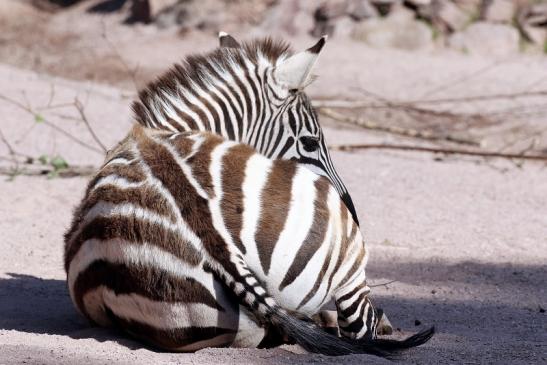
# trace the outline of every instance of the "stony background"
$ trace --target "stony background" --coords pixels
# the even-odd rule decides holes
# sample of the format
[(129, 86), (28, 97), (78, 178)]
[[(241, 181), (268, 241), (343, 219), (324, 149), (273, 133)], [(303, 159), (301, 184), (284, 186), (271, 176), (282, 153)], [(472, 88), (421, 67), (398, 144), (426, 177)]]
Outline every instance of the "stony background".
[[(106, 0), (89, 8), (90, 13), (124, 12), (126, 23), (153, 23), (160, 27), (176, 27), (183, 33), (196, 29), (207, 32), (233, 28), (260, 28), (263, 32), (283, 31), (291, 35), (311, 34), (316, 37), (325, 34), (337, 37), (351, 37), (375, 47), (391, 47), (405, 49), (428, 49), (434, 47), (449, 47), (463, 52), (502, 55), (520, 51), (547, 52), (547, 2), (542, 0), (332, 0), (325, 1), (291, 0)], [(74, 5), (79, 0), (29, 0), (34, 6), (52, 11), (59, 11), (64, 7)]]

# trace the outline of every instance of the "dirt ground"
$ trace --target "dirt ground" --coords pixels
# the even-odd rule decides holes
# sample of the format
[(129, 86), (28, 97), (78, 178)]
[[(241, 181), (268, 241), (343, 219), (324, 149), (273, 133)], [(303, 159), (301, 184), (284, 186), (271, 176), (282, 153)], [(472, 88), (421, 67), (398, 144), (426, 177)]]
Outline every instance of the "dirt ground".
[[(353, 197), (371, 255), (368, 270), (375, 302), (387, 312), (399, 337), (434, 324), (438, 332), (429, 343), (402, 356), (400, 363), (419, 364), (451, 363), (464, 364), (530, 364), (547, 362), (547, 264), (547, 169), (545, 164), (444, 156), (418, 153), (369, 150), (362, 152), (332, 152), (335, 163)], [(72, 209), (81, 198), (88, 178), (0, 177), (0, 364), (113, 364), (210, 364), (227, 363), (260, 364), (359, 363), (382, 364), (388, 361), (364, 355), (335, 358), (306, 354), (295, 345), (269, 350), (243, 349), (206, 349), (193, 354), (158, 353), (114, 331), (92, 327), (74, 310), (66, 289), (62, 260), (62, 234), (70, 223)], [(81, 53), (58, 54), (55, 62), (51, 45), (38, 50), (11, 43), (0, 51), (0, 94), (29, 105), (46, 121), (39, 120), (13, 103), (0, 100), (1, 131), (16, 150), (32, 156), (59, 155), (73, 165), (99, 165), (103, 154), (83, 147), (81, 143), (97, 146), (82, 123), (73, 121), (76, 111), (70, 105), (76, 96), (84, 105), (89, 121), (107, 147), (112, 145), (124, 135), (131, 124), (132, 82), (116, 55), (101, 64), (100, 57), (89, 60), (89, 51), (101, 56), (111, 51), (94, 28), (103, 18), (89, 15), (91, 24), (74, 23), (74, 33), (86, 28), (88, 36), (77, 35)], [(321, 78), (309, 90), (314, 97), (351, 97), (359, 86), (390, 98), (412, 99), (423, 95), (456, 96), (513, 91), (547, 85), (547, 59), (516, 55), (507, 59), (487, 59), (452, 53), (421, 54), (372, 49), (344, 40), (329, 42), (317, 71)], [(177, 40), (169, 31), (158, 34), (144, 26), (135, 31), (122, 30), (112, 36), (121, 44), (119, 54), (132, 65), (140, 64), (142, 83), (188, 52), (213, 48), (216, 39), (202, 35)], [(332, 144), (351, 143), (410, 142), (403, 139), (342, 126), (324, 119), (326, 138)], [(546, 128), (547, 122), (543, 116), (528, 117), (523, 129)], [(512, 136), (510, 127), (488, 132), (498, 137), (487, 140), (493, 145)], [(51, 126), (59, 126), (79, 138), (79, 144)], [(51, 19), (44, 34), (65, 23)], [(46, 59), (36, 66), (27, 60), (38, 55)], [(295, 39), (293, 43), (304, 48), (311, 39)], [(7, 156), (6, 146), (0, 145), (0, 156)], [(10, 166), (11, 161), (2, 159), (0, 166)], [(539, 144), (545, 143), (545, 135), (539, 134)], [(452, 85), (439, 91), (439, 85)], [(468, 77), (483, 69), (479, 76)], [(500, 107), (491, 103), (486, 108)]]

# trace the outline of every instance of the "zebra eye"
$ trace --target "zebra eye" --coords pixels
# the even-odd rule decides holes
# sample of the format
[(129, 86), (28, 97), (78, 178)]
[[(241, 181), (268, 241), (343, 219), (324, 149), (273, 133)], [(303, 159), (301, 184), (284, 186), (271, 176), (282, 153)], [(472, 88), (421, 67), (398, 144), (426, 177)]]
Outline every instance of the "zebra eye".
[(317, 150), (319, 147), (319, 139), (318, 137), (308, 136), (302, 136), (304, 137), (300, 137), (300, 142), (301, 142), (303, 146), (305, 151), (309, 152), (313, 152)]

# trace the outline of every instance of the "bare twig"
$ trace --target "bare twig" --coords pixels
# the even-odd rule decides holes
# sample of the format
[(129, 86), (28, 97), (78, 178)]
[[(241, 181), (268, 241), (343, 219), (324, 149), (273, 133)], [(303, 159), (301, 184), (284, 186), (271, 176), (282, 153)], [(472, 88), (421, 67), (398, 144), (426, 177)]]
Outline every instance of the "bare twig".
[(132, 69), (119, 52), (117, 48), (108, 36), (104, 20), (101, 20), (101, 36), (107, 44), (114, 54), (119, 61), (125, 69), (127, 73), (130, 77), (134, 86), (135, 90), (139, 90), (139, 89), (136, 77), (139, 69), (139, 65), (138, 64)]
[[(384, 108), (388, 107), (397, 108), (407, 108), (415, 106), (417, 104), (444, 104), (466, 102), (470, 102), (489, 101), (503, 99), (513, 99), (534, 97), (547, 96), (547, 90), (540, 90), (536, 91), (527, 91), (512, 93), (505, 93), (486, 95), (481, 95), (461, 97), (430, 99), (418, 99), (409, 101), (395, 102), (382, 97), (378, 97), (377, 95), (372, 95), (383, 103), (379, 104), (375, 104), (368, 101), (356, 100), (318, 100), (313, 102), (314, 106), (320, 108), (324, 107), (331, 108), (348, 108), (352, 109), (359, 108)], [(430, 112), (432, 110), (422, 109), (423, 112)]]
[(406, 145), (378, 144), (349, 144), (345, 145), (333, 145), (328, 147), (332, 150), (349, 151), (367, 149), (375, 149), (394, 150), (407, 151), (426, 152), (433, 153), (454, 154), (484, 157), (489, 157), (509, 159), (516, 159), (531, 160), (547, 162), (547, 155), (530, 155), (511, 153), (506, 153), (491, 151), (475, 151), (460, 149), (429, 147)]
[(105, 152), (108, 150), (98, 137), (95, 132), (91, 126), (87, 117), (85, 113), (84, 108), (80, 101), (76, 98), (75, 97), (74, 104), (74, 105), (78, 112), (81, 118), (92, 137), (98, 145), (102, 148), (103, 152)]
[[(25, 168), (20, 168), (16, 173), (17, 175), (30, 176), (46, 176), (54, 173), (56, 176), (65, 178), (66, 177), (88, 176), (91, 175), (97, 171), (97, 167), (93, 166), (70, 166), (56, 171), (53, 167), (49, 166), (39, 166), (41, 167)], [(0, 175), (7, 175), (12, 176), (15, 172), (10, 168), (0, 167)]]
[(438, 85), (424, 93), (421, 97), (426, 97), (430, 95), (437, 94), (442, 91), (452, 88), (457, 85), (467, 82), (475, 77), (480, 76), (484, 74), (494, 68), (502, 64), (507, 61), (511, 57), (507, 57), (507, 58), (495, 60), (495, 61), (468, 74), (458, 78), (450, 80), (450, 81), (443, 84)]
[(320, 108), (319, 113), (338, 121), (355, 125), (368, 129), (380, 131), (403, 136), (433, 141), (448, 141), (468, 145), (479, 146), (478, 142), (460, 137), (449, 135), (442, 136), (436, 135), (429, 131), (421, 131), (413, 129), (407, 129), (395, 126), (383, 125), (370, 121), (361, 118), (346, 116), (331, 109), (327, 108)]
[(383, 283), (372, 285), (368, 285), (370, 288), (383, 286), (388, 287), (386, 286), (393, 283), (398, 281), (396, 280), (392, 280), (384, 283)]
[(19, 102), (4, 95), (0, 94), (0, 100), (3, 100), (27, 112), (33, 116), (37, 120), (58, 132), (62, 134), (73, 141), (86, 148), (95, 152), (100, 153), (104, 153), (104, 146), (100, 142), (101, 150), (87, 143), (79, 138), (59, 127), (50, 121), (40, 114), (34, 111), (30, 105), (25, 105)]

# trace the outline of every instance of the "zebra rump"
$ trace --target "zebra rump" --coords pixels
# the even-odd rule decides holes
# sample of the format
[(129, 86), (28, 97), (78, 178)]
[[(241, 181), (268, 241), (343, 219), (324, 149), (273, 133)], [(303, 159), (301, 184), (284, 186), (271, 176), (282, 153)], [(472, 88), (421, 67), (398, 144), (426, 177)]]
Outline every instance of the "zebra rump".
[[(404, 349), (422, 344), (432, 337), (434, 329), (421, 332), (402, 341), (376, 338), (377, 314), (369, 298), (370, 289), (366, 283), (365, 269), (368, 254), (359, 230), (335, 189), (328, 181), (294, 162), (267, 159), (248, 146), (224, 140), (218, 136), (201, 132), (177, 133), (146, 129), (136, 125), (127, 138), (107, 156), (107, 161), (90, 183), (82, 203), (75, 213), (72, 226), (65, 236), (65, 264), (69, 291), (76, 308), (92, 321), (103, 326), (117, 325), (130, 334), (163, 349), (191, 352), (204, 347), (230, 345), (239, 328), (232, 318), (246, 312), (259, 327), (273, 327), (309, 351), (330, 355), (369, 353), (381, 356), (391, 356)], [(317, 313), (332, 298), (336, 303), (341, 338), (331, 335), (313, 323), (302, 319)], [(238, 302), (246, 311), (239, 311)]]

